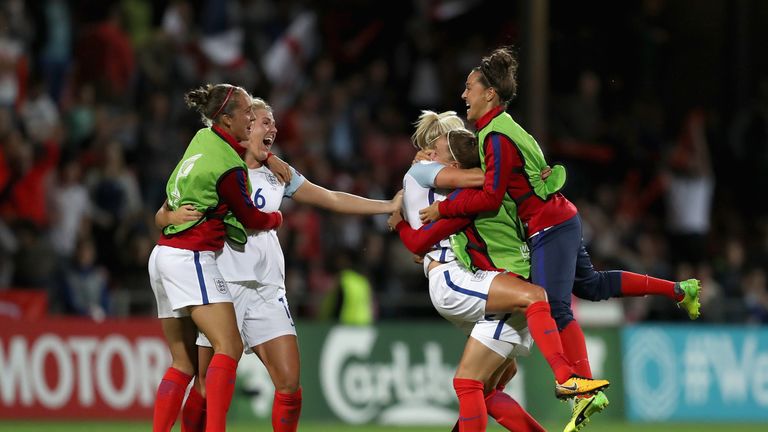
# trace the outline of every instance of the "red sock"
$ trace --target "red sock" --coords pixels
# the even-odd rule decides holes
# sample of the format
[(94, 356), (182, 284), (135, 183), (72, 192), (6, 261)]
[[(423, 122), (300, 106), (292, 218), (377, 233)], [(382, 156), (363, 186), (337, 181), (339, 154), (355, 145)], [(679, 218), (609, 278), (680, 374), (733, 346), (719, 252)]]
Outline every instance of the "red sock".
[(675, 282), (654, 278), (647, 275), (642, 275), (625, 271), (621, 271), (621, 291), (623, 296), (628, 297), (651, 295), (662, 295), (679, 302), (683, 300), (684, 294), (676, 294), (674, 288)]
[(459, 402), (459, 432), (484, 432), (487, 426), (488, 416), (483, 393), (484, 389), (484, 384), (480, 381), (468, 379), (454, 378), (453, 383)]
[(282, 393), (275, 391), (273, 404), (272, 417), (272, 426), (274, 432), (296, 432), (297, 430), (302, 404), (302, 392), (300, 387), (295, 393)]
[(577, 321), (573, 320), (560, 332), (561, 340), (566, 357), (573, 366), (576, 374), (586, 378), (593, 378), (592, 374), (587, 351), (584, 334)]
[(186, 389), (192, 377), (172, 367), (167, 370), (158, 387), (154, 408), (153, 421), (153, 432), (167, 432), (171, 430), (179, 414)]
[(554, 321), (551, 316), (551, 312), (549, 304), (545, 301), (539, 301), (528, 306), (526, 313), (527, 322), (530, 333), (536, 344), (550, 366), (558, 383), (563, 383), (575, 373), (564, 354), (563, 349), (558, 330)]
[(193, 385), (184, 405), (182, 412), (182, 417), (181, 432), (204, 432), (205, 428), (206, 401)]
[(226, 355), (218, 353), (214, 355), (207, 370), (205, 386), (207, 399), (206, 414), (206, 432), (224, 432), (226, 429), (226, 415), (229, 408), (234, 391), (236, 376), (237, 361)]
[(485, 399), (488, 414), (509, 431), (522, 432), (545, 432), (545, 429), (510, 396), (504, 392), (493, 390)]

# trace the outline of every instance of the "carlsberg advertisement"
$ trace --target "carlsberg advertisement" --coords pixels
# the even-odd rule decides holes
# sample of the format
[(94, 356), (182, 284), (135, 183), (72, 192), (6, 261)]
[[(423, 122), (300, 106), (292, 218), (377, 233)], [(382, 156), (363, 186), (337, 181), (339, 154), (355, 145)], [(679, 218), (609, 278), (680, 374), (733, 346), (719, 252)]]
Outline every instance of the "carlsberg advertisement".
[[(378, 324), (370, 327), (360, 327), (299, 324), (298, 329), (301, 358), (301, 378), (303, 398), (302, 419), (341, 421), (351, 424), (373, 423), (394, 425), (434, 424), (453, 425), (458, 417), (458, 404), (452, 385), (453, 376), (466, 340), (464, 335), (446, 322), (418, 322)], [(569, 407), (554, 398), (554, 379), (541, 354), (535, 349), (530, 357), (520, 360), (517, 375), (504, 390), (540, 419), (559, 418), (570, 415)], [(229, 417), (236, 421), (260, 419), (267, 422), (270, 417), (274, 390), (268, 374), (255, 355), (245, 355), (239, 363), (237, 389)], [(587, 339), (591, 351), (602, 354), (594, 366), (602, 372), (621, 375), (617, 332), (617, 330), (588, 332)], [(612, 403), (622, 404), (621, 386), (617, 385)], [(615, 367), (603, 366), (611, 362)], [(609, 358), (615, 352), (617, 358)]]

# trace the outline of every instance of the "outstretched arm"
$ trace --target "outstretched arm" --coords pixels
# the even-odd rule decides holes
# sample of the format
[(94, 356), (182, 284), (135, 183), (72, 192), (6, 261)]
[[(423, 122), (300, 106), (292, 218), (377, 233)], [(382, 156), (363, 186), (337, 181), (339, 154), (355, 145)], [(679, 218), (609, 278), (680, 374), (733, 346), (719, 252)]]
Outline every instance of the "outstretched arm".
[(332, 191), (312, 183), (306, 179), (291, 197), (298, 202), (311, 205), (338, 213), (366, 215), (390, 213), (395, 211), (399, 211), (402, 203), (402, 191), (398, 192), (392, 200), (377, 200), (361, 197), (356, 195), (338, 191)]

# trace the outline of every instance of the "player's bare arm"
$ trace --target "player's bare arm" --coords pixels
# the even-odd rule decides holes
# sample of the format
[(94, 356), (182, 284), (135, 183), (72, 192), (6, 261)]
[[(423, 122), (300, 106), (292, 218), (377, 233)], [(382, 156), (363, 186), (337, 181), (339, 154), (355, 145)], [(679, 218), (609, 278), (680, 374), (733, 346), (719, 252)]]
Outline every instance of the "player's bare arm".
[(399, 211), (402, 204), (402, 191), (400, 191), (390, 200), (377, 200), (361, 197), (356, 195), (338, 191), (332, 191), (312, 183), (306, 180), (297, 190), (292, 197), (295, 201), (339, 213), (361, 215), (384, 214)]
[(190, 204), (184, 205), (174, 211), (169, 208), (166, 200), (156, 213), (155, 218), (155, 223), (158, 228), (163, 228), (169, 225), (180, 225), (187, 222), (199, 220), (204, 214), (196, 210), (194, 206)]
[(481, 168), (464, 169), (447, 166), (440, 170), (435, 178), (435, 187), (449, 189), (461, 188), (480, 187), (482, 186), (485, 178), (485, 175)]

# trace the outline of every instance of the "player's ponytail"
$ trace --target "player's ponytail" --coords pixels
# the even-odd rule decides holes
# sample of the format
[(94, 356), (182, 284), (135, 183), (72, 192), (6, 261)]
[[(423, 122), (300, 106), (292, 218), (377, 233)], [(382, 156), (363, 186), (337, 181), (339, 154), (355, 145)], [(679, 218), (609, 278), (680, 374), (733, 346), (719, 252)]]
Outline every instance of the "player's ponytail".
[(237, 91), (241, 91), (247, 94), (244, 89), (228, 84), (207, 84), (203, 86), (187, 92), (184, 97), (187, 106), (200, 113), (203, 123), (209, 126), (213, 123), (217, 123), (218, 118), (224, 114), (231, 114), (232, 109), (237, 105), (234, 96)]

